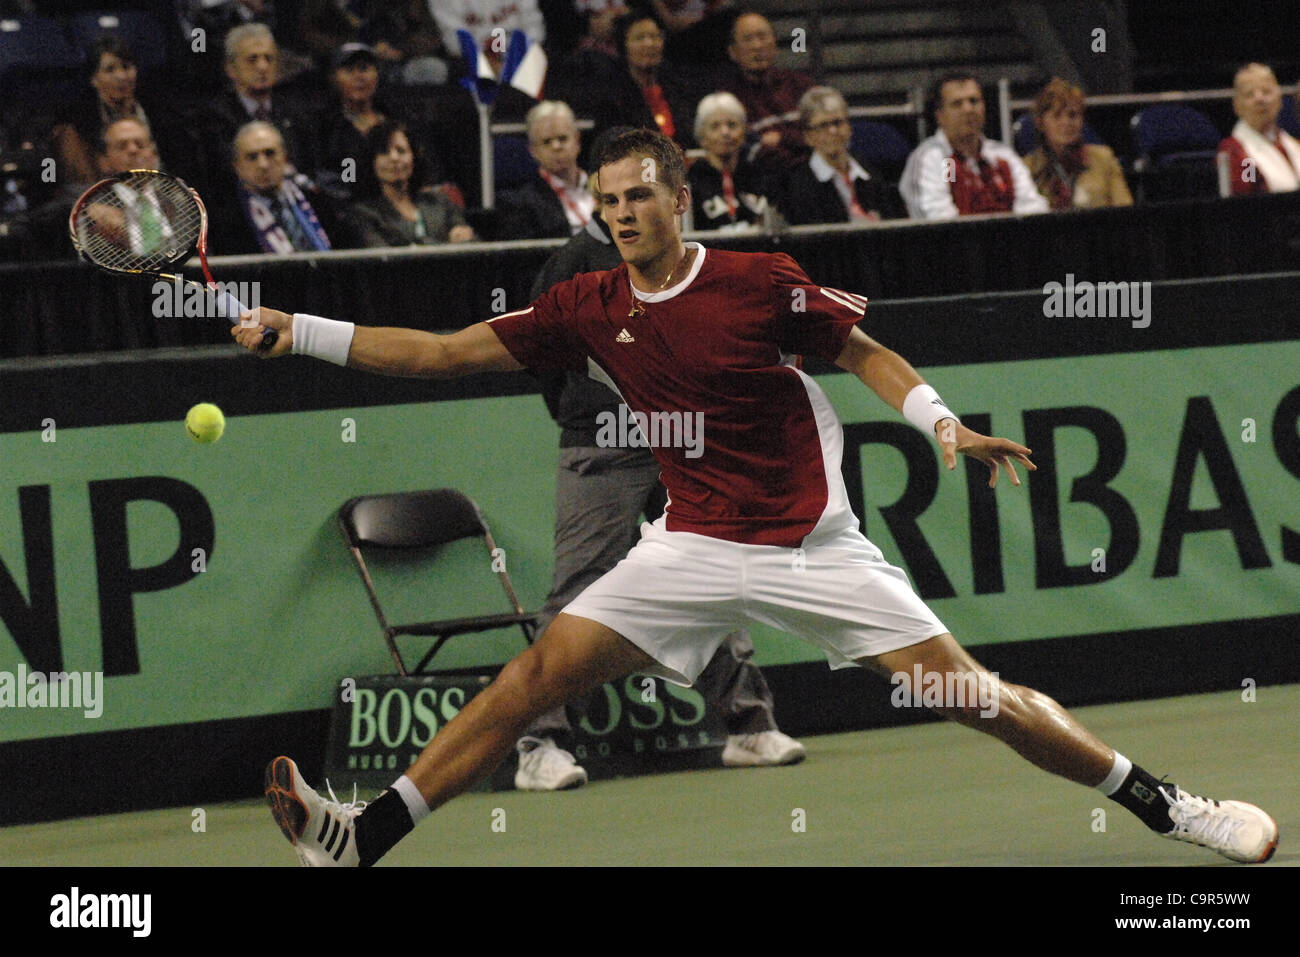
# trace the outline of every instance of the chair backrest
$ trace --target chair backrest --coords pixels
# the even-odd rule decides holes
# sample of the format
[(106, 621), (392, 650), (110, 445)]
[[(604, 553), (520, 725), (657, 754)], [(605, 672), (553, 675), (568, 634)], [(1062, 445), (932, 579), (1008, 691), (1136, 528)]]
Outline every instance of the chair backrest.
[(537, 174), (538, 164), (530, 153), (527, 137), (523, 134), (504, 134), (494, 138), (493, 145), (494, 161), (494, 188), (498, 191), (516, 189), (531, 181)]
[[(76, 14), (66, 20), (68, 35), (82, 60), (86, 59), (92, 46), (103, 35), (110, 34), (118, 36), (128, 44), (143, 74), (150, 74), (166, 63), (169, 37), (161, 23), (150, 13), (138, 10), (106, 11)], [(208, 42), (217, 42), (215, 38), (210, 38)]]
[(36, 16), (0, 17), (0, 85), (4, 102), (0, 106), (7, 111), (20, 108), (52, 107), (76, 95), (84, 86), (83, 68), (84, 56), (69, 43), (59, 23), (52, 19)]
[(354, 547), (415, 548), (433, 547), (461, 539), (482, 536), (487, 532), (486, 523), (476, 502), (453, 488), (355, 497), (344, 503), (339, 512), (339, 521), (349, 545)]
[(853, 153), (885, 172), (900, 171), (913, 149), (913, 145), (908, 140), (897, 128), (887, 123), (859, 119), (853, 121), (850, 148)]
[(1278, 125), (1294, 137), (1300, 137), (1300, 114), (1297, 110), (1298, 104), (1294, 95), (1288, 95), (1283, 98), (1281, 112), (1278, 118)]
[(1172, 103), (1152, 105), (1141, 110), (1134, 117), (1132, 123), (1139, 156), (1153, 157), (1182, 152), (1214, 152), (1222, 137), (1205, 113), (1184, 104)]
[[(1012, 144), (1018, 155), (1025, 156), (1037, 149), (1041, 143), (1041, 139), (1035, 126), (1032, 113), (1026, 112), (1014, 121), (1012, 127)], [(1082, 139), (1085, 144), (1100, 145), (1106, 145), (1104, 141), (1090, 125), (1085, 121), (1082, 130)]]

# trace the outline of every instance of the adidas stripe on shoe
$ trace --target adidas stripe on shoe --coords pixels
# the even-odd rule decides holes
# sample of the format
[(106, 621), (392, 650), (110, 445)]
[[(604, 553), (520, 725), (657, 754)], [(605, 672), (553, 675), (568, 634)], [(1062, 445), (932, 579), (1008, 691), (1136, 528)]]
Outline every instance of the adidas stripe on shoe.
[(359, 866), (359, 858), (355, 837), (354, 820), (366, 806), (365, 802), (354, 801), (346, 803), (339, 802), (329, 786), (330, 800), (323, 798), (304, 782), (294, 761), (281, 755), (267, 766), (265, 777), (265, 794), (274, 819), (284, 835), (294, 847), (303, 866)]

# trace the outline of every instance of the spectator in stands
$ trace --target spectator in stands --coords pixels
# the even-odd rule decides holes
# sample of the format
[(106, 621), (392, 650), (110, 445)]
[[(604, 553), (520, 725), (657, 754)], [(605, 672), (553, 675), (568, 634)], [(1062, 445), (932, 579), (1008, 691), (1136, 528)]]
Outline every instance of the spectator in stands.
[(217, 193), (231, 193), (235, 185), (230, 176), (229, 160), (235, 134), (246, 124), (254, 120), (271, 123), (280, 134), (289, 165), (295, 170), (309, 168), (305, 164), (310, 152), (301, 111), (285, 103), (273, 93), (278, 79), (279, 49), (270, 29), (263, 23), (250, 23), (233, 28), (226, 36), (224, 43), (226, 73), (232, 87), (208, 103), (200, 116), (207, 152), (208, 189)]
[(1258, 63), (1250, 63), (1240, 69), (1234, 79), (1233, 109), (1238, 118), (1230, 136), (1220, 143), (1217, 156), (1221, 197), (1294, 191), (1300, 186), (1300, 143), (1277, 125), (1282, 105), (1281, 89), (1271, 67)]
[(76, 103), (66, 121), (56, 125), (53, 131), (53, 140), (58, 157), (61, 178), (90, 183), (95, 177), (94, 151), (107, 127), (118, 119), (132, 117), (150, 129), (150, 120), (136, 95), (138, 70), (136, 58), (125, 41), (115, 35), (105, 34), (93, 44), (88, 60), (91, 90)]
[(351, 192), (349, 170), (365, 165), (362, 158), (366, 151), (366, 135), (387, 118), (387, 111), (376, 104), (376, 95), (379, 84), (379, 57), (372, 47), (359, 43), (347, 43), (334, 52), (331, 61), (330, 81), (339, 99), (326, 107), (314, 123), (316, 135), (314, 178), (323, 188), (336, 189), (344, 197)]
[(361, 245), (370, 247), (438, 244), (471, 241), (475, 237), (460, 208), (429, 182), (429, 168), (417, 144), (412, 141), (405, 126), (398, 121), (386, 120), (373, 127), (365, 137), (365, 154), (357, 189), (358, 200), (351, 209)]
[(322, 65), (328, 67), (336, 51), (347, 43), (364, 43), (372, 46), (384, 81), (405, 85), (435, 85), (447, 82), (449, 73), (439, 29), (433, 19), (427, 0), (374, 0), (368, 3), (341, 3), (336, 0), (306, 0), (301, 6), (299, 32), (308, 48)]
[(796, 112), (801, 97), (816, 84), (808, 73), (776, 68), (777, 50), (775, 33), (770, 22), (760, 13), (746, 12), (737, 17), (733, 25), (727, 52), (732, 65), (722, 71), (718, 86), (734, 94), (745, 108), (751, 132), (759, 134), (759, 150), (752, 158), (763, 169), (777, 175), (782, 175), (806, 159), (808, 151)]
[(594, 119), (599, 129), (617, 121), (617, 108), (609, 104), (610, 91), (625, 81), (626, 71), (620, 61), (616, 32), (617, 22), (629, 12), (625, 0), (576, 0), (578, 9), (583, 15), (584, 31), (575, 48), (552, 58), (549, 64), (546, 80), (546, 94), (548, 98), (567, 103), (577, 115)]
[(84, 180), (63, 182), (49, 200), (34, 212), (31, 219), (37, 258), (73, 258), (75, 253), (68, 236), (67, 224), (69, 215), (80, 196), (94, 181), (136, 169), (159, 169), (161, 163), (149, 128), (136, 118), (127, 117), (112, 122), (97, 141), (94, 153), (94, 171)]
[[(263, 23), (278, 37), (276, 3), (272, 0), (176, 0), (177, 13), (187, 47), (191, 44), (197, 30), (204, 31), (207, 49), (216, 52), (231, 29), (249, 23)], [(282, 82), (293, 79), (314, 68), (311, 57), (288, 48), (281, 43), (278, 50), (277, 79)], [(203, 77), (202, 92), (208, 92), (211, 88), (206, 84), (221, 77), (219, 68), (215, 77)], [(210, 62), (205, 56), (200, 62)]]
[(690, 145), (692, 117), (690, 107), (693, 103), (686, 84), (670, 70), (664, 68), (665, 29), (657, 16), (647, 12), (634, 12), (616, 21), (615, 37), (624, 70), (607, 106), (607, 115), (597, 118), (597, 131), (616, 124), (656, 128), (684, 147)]
[(781, 213), (792, 224), (875, 221), (902, 216), (902, 209), (897, 196), (881, 174), (855, 158), (849, 150), (852, 131), (844, 98), (836, 89), (818, 85), (810, 89), (800, 100), (799, 110), (805, 138), (814, 150), (809, 159), (790, 173), (780, 201)]
[(720, 66), (725, 63), (724, 48), (733, 21), (732, 0), (650, 0), (650, 6), (663, 23), (668, 33), (666, 55), (672, 63), (683, 65), (692, 64), (711, 67)]
[(1083, 143), (1085, 97), (1081, 88), (1055, 77), (1040, 91), (1033, 110), (1034, 124), (1041, 142), (1039, 148), (1025, 157), (1025, 162), (1041, 195), (1047, 200), (1052, 210), (1133, 205), (1133, 200), (1118, 160), (1110, 149), (1103, 145)]
[(746, 128), (746, 114), (740, 102), (729, 92), (717, 92), (702, 98), (696, 110), (695, 135), (706, 155), (691, 164), (687, 176), (692, 195), (693, 229), (747, 230), (762, 224), (769, 205), (763, 178), (755, 166), (742, 157)]
[(585, 31), (577, 45), (578, 50), (598, 52), (612, 59), (617, 59), (619, 55), (615, 35), (615, 25), (619, 18), (628, 14), (629, 10), (625, 0), (577, 0), (577, 9), (584, 15)]
[(941, 77), (930, 91), (929, 108), (940, 130), (922, 142), (908, 158), (899, 186), (910, 216), (920, 219), (947, 219), (962, 215), (1001, 212), (1032, 213), (1049, 211), (1048, 203), (1038, 191), (1024, 163), (1011, 147), (984, 137), (985, 105), (980, 85), (971, 74), (952, 72)]
[(211, 245), (223, 253), (231, 254), (263, 252), (275, 254), (327, 250), (334, 247), (327, 229), (334, 233), (343, 226), (329, 197), (313, 189), (306, 177), (291, 175), (283, 138), (274, 125), (261, 121), (252, 121), (237, 131), (233, 147), (233, 167), (238, 180), (233, 203), (222, 205), (213, 216)]
[(581, 144), (573, 113), (564, 102), (544, 101), (531, 108), (526, 118), (529, 151), (538, 164), (537, 175), (522, 188), (503, 197), (500, 238), (515, 239), (569, 237), (582, 231), (591, 219), (596, 204), (587, 187), (587, 174), (579, 167), (578, 160)]

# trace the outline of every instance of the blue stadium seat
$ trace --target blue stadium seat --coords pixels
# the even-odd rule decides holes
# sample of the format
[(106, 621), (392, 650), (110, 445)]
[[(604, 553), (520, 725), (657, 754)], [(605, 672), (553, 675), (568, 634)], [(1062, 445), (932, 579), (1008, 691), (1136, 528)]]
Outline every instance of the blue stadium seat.
[(914, 146), (897, 128), (890, 124), (861, 119), (851, 121), (852, 135), (850, 146), (851, 152), (884, 174), (887, 179), (896, 183)]
[(536, 176), (537, 164), (529, 152), (527, 137), (523, 134), (505, 134), (494, 137), (494, 187), (498, 193), (504, 190), (516, 189), (531, 181)]
[(1294, 94), (1283, 97), (1281, 112), (1278, 119), (1278, 124), (1281, 128), (1294, 137), (1300, 137), (1300, 115), (1297, 111), (1297, 103)]
[[(1025, 156), (1037, 149), (1040, 143), (1037, 131), (1034, 125), (1032, 113), (1026, 112), (1016, 119), (1012, 126), (1012, 144), (1018, 155)], [(1083, 140), (1085, 144), (1107, 145), (1091, 126), (1085, 121), (1083, 128)]]
[(69, 44), (59, 23), (52, 19), (34, 16), (0, 18), (0, 89), (3, 93), (3, 107), (7, 113), (32, 108), (49, 108), (72, 97), (80, 90), (83, 80), (81, 73), (84, 58)]
[(127, 43), (135, 56), (142, 76), (151, 74), (166, 64), (169, 39), (165, 29), (153, 15), (145, 11), (128, 10), (78, 14), (66, 19), (67, 33), (80, 58), (84, 61), (94, 43), (104, 34), (116, 34)]
[(1158, 104), (1140, 110), (1131, 121), (1137, 152), (1134, 170), (1139, 176), (1139, 191), (1144, 199), (1173, 199), (1218, 195), (1215, 154), (1222, 135), (1203, 112), (1182, 104)]

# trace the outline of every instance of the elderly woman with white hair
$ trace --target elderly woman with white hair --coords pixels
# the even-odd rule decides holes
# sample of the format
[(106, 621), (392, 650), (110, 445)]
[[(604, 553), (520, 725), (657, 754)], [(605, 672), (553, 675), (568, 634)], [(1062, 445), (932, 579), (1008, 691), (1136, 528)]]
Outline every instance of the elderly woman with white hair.
[(848, 149), (852, 133), (845, 99), (836, 89), (818, 85), (808, 90), (800, 100), (799, 111), (806, 141), (813, 151), (808, 161), (798, 166), (790, 173), (779, 204), (782, 214), (792, 224), (876, 221), (901, 216), (901, 201), (896, 190), (886, 184), (881, 174), (853, 156)]
[(739, 231), (751, 229), (761, 224), (769, 206), (764, 179), (758, 169), (742, 157), (747, 125), (746, 114), (741, 102), (730, 92), (717, 92), (704, 97), (697, 106), (694, 130), (696, 139), (705, 152), (705, 156), (691, 164), (687, 176), (693, 198), (693, 228), (700, 230), (721, 229)]

